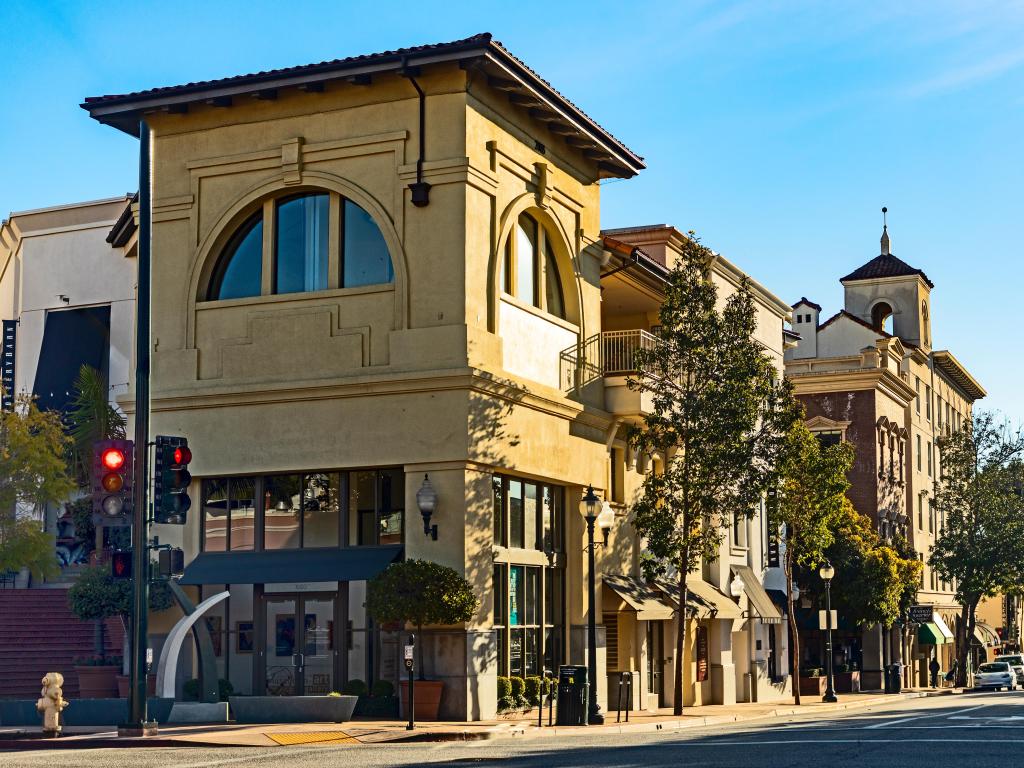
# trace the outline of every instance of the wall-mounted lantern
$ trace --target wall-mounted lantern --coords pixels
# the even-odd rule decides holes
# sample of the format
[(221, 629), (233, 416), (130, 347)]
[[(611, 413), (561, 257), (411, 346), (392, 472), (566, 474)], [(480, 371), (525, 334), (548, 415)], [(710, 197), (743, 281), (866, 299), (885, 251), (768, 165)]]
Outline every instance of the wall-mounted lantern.
[(429, 479), (429, 475), (425, 473), (423, 482), (416, 494), (417, 505), (423, 518), (425, 535), (436, 541), (438, 537), (438, 528), (436, 524), (430, 525), (431, 518), (436, 508), (437, 500), (437, 493)]

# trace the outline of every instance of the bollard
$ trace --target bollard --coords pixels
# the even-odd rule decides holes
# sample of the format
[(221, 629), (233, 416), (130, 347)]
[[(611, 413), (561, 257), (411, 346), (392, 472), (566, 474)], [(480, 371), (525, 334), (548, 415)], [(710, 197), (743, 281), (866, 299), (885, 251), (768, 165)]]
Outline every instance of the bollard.
[(555, 696), (555, 685), (553, 676), (548, 679), (548, 708), (549, 720), (548, 725), (550, 728), (553, 724), (553, 715)]

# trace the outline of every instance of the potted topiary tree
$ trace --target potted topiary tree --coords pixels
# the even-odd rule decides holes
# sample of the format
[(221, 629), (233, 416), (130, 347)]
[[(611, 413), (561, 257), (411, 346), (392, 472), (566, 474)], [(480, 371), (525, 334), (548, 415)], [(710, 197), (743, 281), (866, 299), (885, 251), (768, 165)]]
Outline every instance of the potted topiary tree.
[[(115, 579), (111, 576), (109, 563), (103, 563), (84, 569), (68, 592), (68, 603), (71, 610), (80, 620), (98, 622), (96, 655), (81, 659), (76, 659), (75, 668), (79, 678), (81, 698), (114, 698), (121, 694), (118, 678), (122, 662), (122, 658), (107, 655), (104, 621), (108, 618), (119, 617), (125, 627), (131, 611), (132, 583), (130, 579)], [(160, 611), (171, 607), (173, 600), (165, 582), (152, 582), (149, 592), (149, 611)]]
[[(390, 565), (367, 584), (366, 608), (368, 615), (379, 623), (413, 624), (417, 629), (419, 655), (415, 702), (416, 719), (437, 720), (444, 682), (426, 680), (423, 664), (423, 638), (422, 629), (424, 625), (452, 625), (466, 622), (472, 619), (478, 609), (479, 601), (468, 581), (453, 569), (431, 561), (411, 559)], [(402, 680), (402, 702), (404, 711), (408, 711), (408, 682)]]

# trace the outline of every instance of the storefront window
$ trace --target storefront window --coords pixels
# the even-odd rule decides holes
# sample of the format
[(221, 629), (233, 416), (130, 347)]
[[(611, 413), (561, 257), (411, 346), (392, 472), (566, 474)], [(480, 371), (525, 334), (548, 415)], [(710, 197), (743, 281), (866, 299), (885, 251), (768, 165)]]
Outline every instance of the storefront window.
[(226, 551), (228, 546), (228, 481), (223, 478), (203, 481), (203, 550), (209, 552), (219, 552)]
[(254, 549), (255, 537), (255, 519), (256, 501), (255, 478), (232, 478), (230, 482), (230, 532), (229, 547), (231, 551), (250, 551)]
[(268, 550), (295, 548), (301, 545), (301, 509), (302, 475), (279, 475), (264, 478), (264, 548)]
[(338, 475), (322, 473), (306, 475), (304, 481), (302, 508), (302, 544), (303, 548), (322, 547), (337, 547), (339, 543), (339, 512), (340, 496)]
[(562, 508), (563, 488), (512, 478), (496, 476), (492, 479), (493, 491), (494, 543), (512, 548), (557, 552), (562, 551), (563, 512)]
[(540, 664), (539, 651), (540, 628), (538, 623), (540, 612), (540, 568), (523, 566), (510, 566), (509, 571), (508, 589), (509, 661), (509, 675), (521, 677), (539, 675)]

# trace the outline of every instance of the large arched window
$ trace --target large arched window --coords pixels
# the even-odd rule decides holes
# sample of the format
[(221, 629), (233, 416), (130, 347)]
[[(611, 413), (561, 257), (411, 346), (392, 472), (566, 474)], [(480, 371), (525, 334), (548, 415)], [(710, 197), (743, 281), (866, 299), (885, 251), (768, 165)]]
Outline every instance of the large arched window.
[[(212, 271), (206, 298), (216, 300), (258, 296), (265, 293), (283, 294), (394, 283), (393, 265), (383, 235), (371, 216), (356, 203), (331, 191), (288, 196), (265, 201), (260, 210), (247, 219), (231, 237)], [(269, 230), (273, 234), (269, 238), (264, 235)]]
[(546, 229), (536, 218), (525, 212), (520, 214), (512, 231), (506, 241), (499, 278), (502, 291), (562, 319), (567, 319), (563, 287), (551, 238)]

